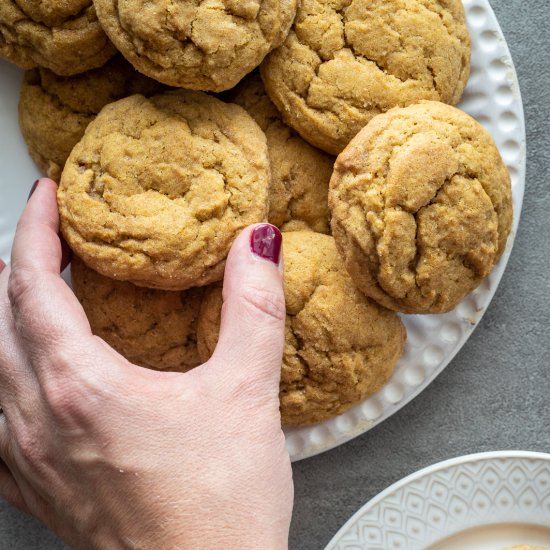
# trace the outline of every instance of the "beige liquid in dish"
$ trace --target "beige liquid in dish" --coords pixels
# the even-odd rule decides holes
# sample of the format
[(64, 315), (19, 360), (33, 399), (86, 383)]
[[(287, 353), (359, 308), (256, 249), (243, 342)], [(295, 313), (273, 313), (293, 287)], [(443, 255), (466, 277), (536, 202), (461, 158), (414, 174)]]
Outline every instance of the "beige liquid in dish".
[(550, 549), (550, 516), (549, 519), (549, 527), (544, 527), (522, 523), (523, 524), (496, 524), (468, 530), (452, 536), (426, 548), (426, 550), (502, 550), (522, 544), (532, 545)]

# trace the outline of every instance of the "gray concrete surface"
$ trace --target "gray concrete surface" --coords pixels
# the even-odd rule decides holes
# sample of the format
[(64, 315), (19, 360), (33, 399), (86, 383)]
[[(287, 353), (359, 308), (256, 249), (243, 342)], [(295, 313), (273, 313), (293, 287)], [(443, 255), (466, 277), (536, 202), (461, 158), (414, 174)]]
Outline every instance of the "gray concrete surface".
[[(296, 492), (295, 509), (290, 541), (291, 548), (298, 550), (321, 550), (336, 531), (359, 507), (393, 482), (421, 468), (445, 459), (474, 452), (509, 449), (517, 449), (550, 452), (550, 335), (549, 330), (550, 294), (550, 124), (550, 35), (547, 28), (550, 17), (550, 3), (546, 0), (491, 0), (508, 41), (518, 70), (526, 110), (528, 142), (527, 190), (518, 238), (506, 273), (488, 312), (472, 337), (445, 372), (424, 392), (400, 412), (367, 434), (330, 452), (296, 464), (294, 470)], [(56, 550), (63, 547), (47, 531), (35, 522), (0, 504), (0, 550)]]

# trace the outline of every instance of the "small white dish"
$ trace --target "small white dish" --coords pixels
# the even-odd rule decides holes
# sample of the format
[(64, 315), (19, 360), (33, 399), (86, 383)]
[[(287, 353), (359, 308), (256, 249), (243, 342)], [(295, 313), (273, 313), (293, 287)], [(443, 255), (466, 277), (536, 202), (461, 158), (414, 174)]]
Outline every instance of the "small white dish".
[(413, 474), (396, 483), (378, 495), (357, 512), (340, 530), (328, 545), (325, 550), (501, 550), (522, 544), (536, 545), (550, 549), (550, 454), (516, 451), (503, 451), (464, 456), (434, 465)]

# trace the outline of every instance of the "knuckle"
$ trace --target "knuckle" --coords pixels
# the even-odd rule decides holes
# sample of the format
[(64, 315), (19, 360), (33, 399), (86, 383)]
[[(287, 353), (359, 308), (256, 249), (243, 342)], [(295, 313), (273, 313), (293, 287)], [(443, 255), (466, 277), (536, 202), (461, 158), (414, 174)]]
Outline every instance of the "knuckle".
[[(214, 395), (223, 401), (229, 406), (234, 406), (239, 402), (239, 410), (243, 411), (258, 412), (274, 403), (278, 411), (279, 403), (279, 385), (277, 381), (277, 376), (263, 376), (263, 369), (247, 361), (246, 364), (235, 365), (227, 362), (222, 370), (223, 374), (217, 378)], [(275, 368), (280, 369), (280, 364)]]
[(41, 384), (43, 397), (53, 418), (61, 423), (81, 424), (92, 416), (93, 403), (97, 400), (101, 392), (101, 388), (88, 373), (89, 369), (85, 362), (81, 365), (76, 366), (75, 362), (80, 362), (79, 358), (73, 358), (69, 352), (60, 350), (50, 360), (53, 366), (52, 371), (57, 373), (44, 378)]
[(40, 440), (32, 430), (26, 429), (18, 431), (15, 436), (18, 453), (19, 453), (23, 460), (35, 470), (47, 463), (47, 455), (46, 446)]
[(236, 377), (232, 382), (226, 385), (228, 390), (227, 393), (230, 403), (236, 402), (243, 403), (255, 403), (256, 401), (263, 402), (263, 398), (265, 393), (264, 389), (259, 381), (249, 378), (242, 378)]
[(35, 286), (35, 278), (32, 272), (27, 269), (19, 268), (12, 268), (8, 282), (8, 295), (11, 305), (16, 308), (19, 307), (22, 302), (27, 295), (32, 292)]
[(250, 286), (243, 290), (240, 297), (245, 306), (255, 313), (259, 312), (278, 321), (284, 320), (286, 316), (286, 308), (283, 293), (279, 291), (275, 291), (257, 286)]
[[(277, 395), (273, 396), (271, 392), (260, 383), (242, 380), (239, 382), (233, 383), (224, 394), (226, 407), (234, 407), (239, 404), (233, 416), (237, 418), (240, 422), (244, 421), (248, 423), (249, 436), (251, 436), (255, 426), (259, 424), (265, 427), (266, 424), (270, 423), (270, 419), (274, 419), (280, 423), (279, 404), (279, 400)], [(254, 422), (245, 419), (251, 418), (255, 418)]]
[(82, 413), (82, 401), (78, 392), (71, 383), (63, 382), (55, 378), (43, 383), (42, 388), (43, 396), (53, 417), (59, 421), (68, 421), (79, 417)]

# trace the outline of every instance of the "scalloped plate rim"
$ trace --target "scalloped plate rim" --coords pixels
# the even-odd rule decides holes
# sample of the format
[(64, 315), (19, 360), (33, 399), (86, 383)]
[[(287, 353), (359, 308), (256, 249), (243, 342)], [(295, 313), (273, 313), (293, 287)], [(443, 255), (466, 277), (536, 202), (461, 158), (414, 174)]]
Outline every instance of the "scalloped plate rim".
[(423, 468), (397, 481), (382, 491), (362, 506), (359, 510), (354, 513), (338, 531), (327, 545), (324, 550), (337, 550), (336, 544), (363, 515), (382, 502), (387, 498), (408, 485), (423, 478), (444, 470), (454, 467), (458, 467), (477, 462), (493, 461), (505, 459), (510, 460), (520, 459), (523, 460), (539, 460), (547, 462), (550, 470), (550, 454), (541, 452), (529, 451), (513, 450), (496, 451), (484, 452), (463, 455), (442, 461)]

